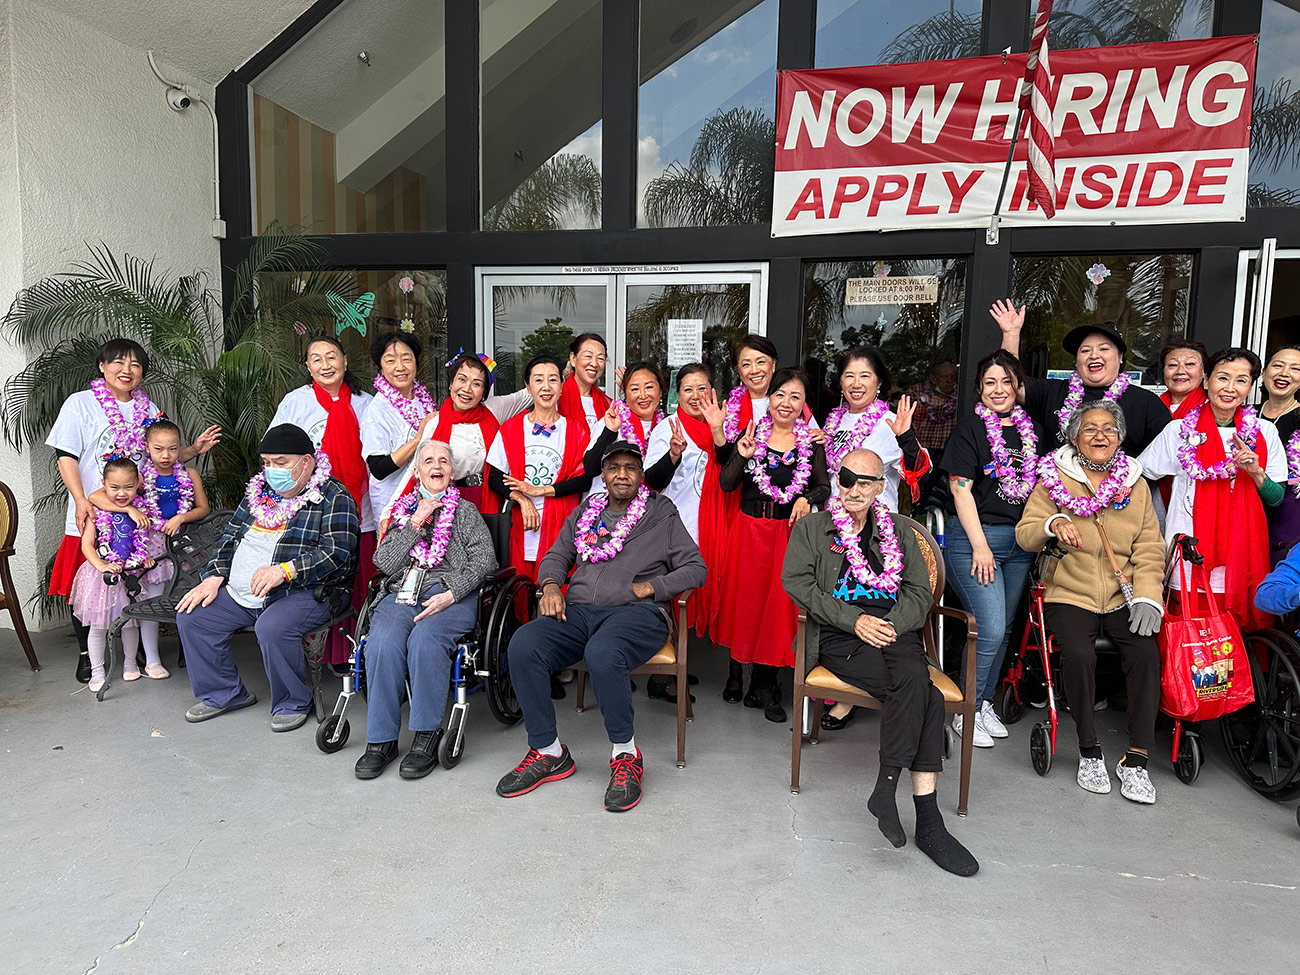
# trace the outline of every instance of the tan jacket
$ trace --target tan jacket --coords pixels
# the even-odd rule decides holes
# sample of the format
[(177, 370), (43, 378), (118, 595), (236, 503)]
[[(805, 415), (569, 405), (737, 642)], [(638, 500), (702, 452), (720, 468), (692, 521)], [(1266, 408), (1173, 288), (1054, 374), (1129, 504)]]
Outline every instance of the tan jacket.
[[(1123, 596), (1094, 520), (1061, 512), (1041, 482), (1028, 499), (1016, 531), (1017, 544), (1026, 551), (1039, 552), (1052, 536), (1049, 524), (1060, 517), (1068, 517), (1078, 529), (1083, 543), (1081, 550), (1063, 544), (1064, 558), (1047, 560), (1044, 567), (1045, 601), (1063, 603), (1097, 613), (1111, 612), (1124, 606)], [(1129, 504), (1119, 510), (1109, 506), (1099, 512), (1120, 568), (1133, 585), (1135, 598), (1163, 608), (1164, 545), (1147, 483), (1136, 460), (1129, 458), (1129, 473), (1125, 483), (1131, 491)], [(1076, 497), (1092, 496), (1092, 489), (1069, 444), (1052, 453), (1065, 487)]]

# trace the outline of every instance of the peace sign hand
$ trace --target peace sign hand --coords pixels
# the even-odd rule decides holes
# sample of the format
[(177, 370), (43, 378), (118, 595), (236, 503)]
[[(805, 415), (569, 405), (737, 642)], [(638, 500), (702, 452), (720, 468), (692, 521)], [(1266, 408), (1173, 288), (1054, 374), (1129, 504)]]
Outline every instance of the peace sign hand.
[(757, 446), (755, 436), (755, 423), (752, 419), (748, 424), (744, 433), (737, 442), (736, 447), (741, 456), (747, 460), (752, 458), (756, 451)]
[(1232, 461), (1249, 476), (1257, 480), (1260, 473), (1258, 454), (1250, 449), (1249, 446), (1235, 433), (1232, 439)]
[(911, 430), (913, 416), (917, 408), (916, 402), (909, 396), (903, 395), (900, 399), (895, 414), (895, 420), (886, 422), (897, 438)]
[(673, 462), (676, 463), (680, 461), (686, 447), (687, 442), (683, 432), (679, 421), (674, 417), (669, 420), (671, 431), (669, 454)]
[(603, 417), (604, 423), (607, 429), (614, 432), (618, 431), (621, 425), (621, 418), (618, 400), (611, 400), (610, 405), (607, 409)]

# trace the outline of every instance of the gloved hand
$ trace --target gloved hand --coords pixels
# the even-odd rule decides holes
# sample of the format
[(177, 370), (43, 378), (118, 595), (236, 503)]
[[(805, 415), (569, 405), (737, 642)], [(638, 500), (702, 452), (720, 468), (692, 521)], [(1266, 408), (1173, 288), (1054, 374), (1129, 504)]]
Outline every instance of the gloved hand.
[(1147, 637), (1158, 632), (1161, 626), (1163, 614), (1161, 609), (1149, 603), (1143, 602), (1135, 602), (1129, 607), (1130, 619), (1130, 631), (1140, 636)]

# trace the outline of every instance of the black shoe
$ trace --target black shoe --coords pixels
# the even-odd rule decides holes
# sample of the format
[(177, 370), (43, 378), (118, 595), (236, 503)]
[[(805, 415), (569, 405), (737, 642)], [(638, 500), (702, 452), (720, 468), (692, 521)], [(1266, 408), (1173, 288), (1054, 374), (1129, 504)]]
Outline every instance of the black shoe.
[[(674, 678), (650, 676), (647, 680), (647, 696), (652, 699), (664, 700), (674, 704), (677, 704), (677, 693), (668, 691), (669, 684), (674, 682)], [(693, 693), (690, 697), (691, 703), (696, 702)]]
[(566, 691), (563, 685), (555, 674), (552, 674), (550, 681), (550, 696), (552, 700), (563, 700), (566, 696)]
[(820, 723), (821, 728), (825, 730), (841, 730), (855, 719), (857, 712), (857, 707), (851, 707), (848, 713), (842, 717), (835, 717), (829, 711), (824, 714)]
[(76, 671), (76, 679), (79, 683), (86, 684), (91, 681), (92, 671), (88, 651), (82, 651), (79, 656)]
[(417, 731), (410, 751), (402, 760), (399, 767), (399, 776), (405, 779), (417, 779), (428, 775), (438, 764), (437, 751), (444, 731), (440, 728), (434, 731)]
[(523, 761), (499, 781), (496, 788), (498, 795), (508, 798), (520, 796), (532, 791), (545, 782), (556, 781), (569, 777), (576, 770), (576, 766), (566, 746), (562, 746), (562, 754), (557, 757), (542, 754), (535, 749), (530, 749)]
[(368, 743), (365, 751), (356, 763), (354, 771), (357, 779), (373, 779), (378, 777), (397, 756), (398, 752), (398, 744), (396, 740), (386, 742)]
[(756, 685), (751, 682), (749, 690), (743, 698), (743, 706), (747, 708), (767, 708), (773, 689), (772, 687)]
[(787, 714), (781, 704), (781, 693), (779, 687), (774, 686), (769, 689), (769, 699), (764, 709), (764, 717), (768, 720), (775, 723), (784, 723), (787, 719)]
[(624, 753), (610, 760), (611, 775), (605, 796), (604, 807), (609, 812), (621, 812), (629, 810), (638, 804), (642, 795), (643, 761), (639, 748), (636, 754)]
[(722, 694), (723, 700), (728, 703), (740, 703), (743, 696), (743, 686), (741, 678), (728, 678)]

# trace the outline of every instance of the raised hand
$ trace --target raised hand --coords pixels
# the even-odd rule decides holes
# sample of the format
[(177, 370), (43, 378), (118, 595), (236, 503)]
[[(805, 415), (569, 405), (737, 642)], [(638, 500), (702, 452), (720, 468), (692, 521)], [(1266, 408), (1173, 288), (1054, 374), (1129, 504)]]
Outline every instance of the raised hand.
[(895, 420), (886, 420), (887, 424), (896, 437), (901, 436), (911, 429), (913, 417), (917, 408), (917, 404), (910, 396), (904, 395), (900, 397), (897, 408), (894, 412)]
[(1026, 307), (1022, 305), (1017, 309), (1013, 302), (999, 298), (990, 309), (990, 314), (1004, 334), (1011, 333), (1018, 334), (1023, 327)]
[(757, 446), (755, 436), (756, 423), (752, 419), (748, 424), (744, 433), (737, 442), (736, 448), (742, 457), (748, 460), (754, 456)]
[(196, 455), (207, 453), (220, 442), (222, 434), (222, 427), (213, 424), (199, 434), (193, 443), (192, 448)]
[(718, 432), (722, 431), (725, 424), (726, 415), (725, 408), (719, 407), (716, 390), (710, 389), (709, 393), (702, 401), (700, 409), (701, 415), (705, 421), (713, 430)]

